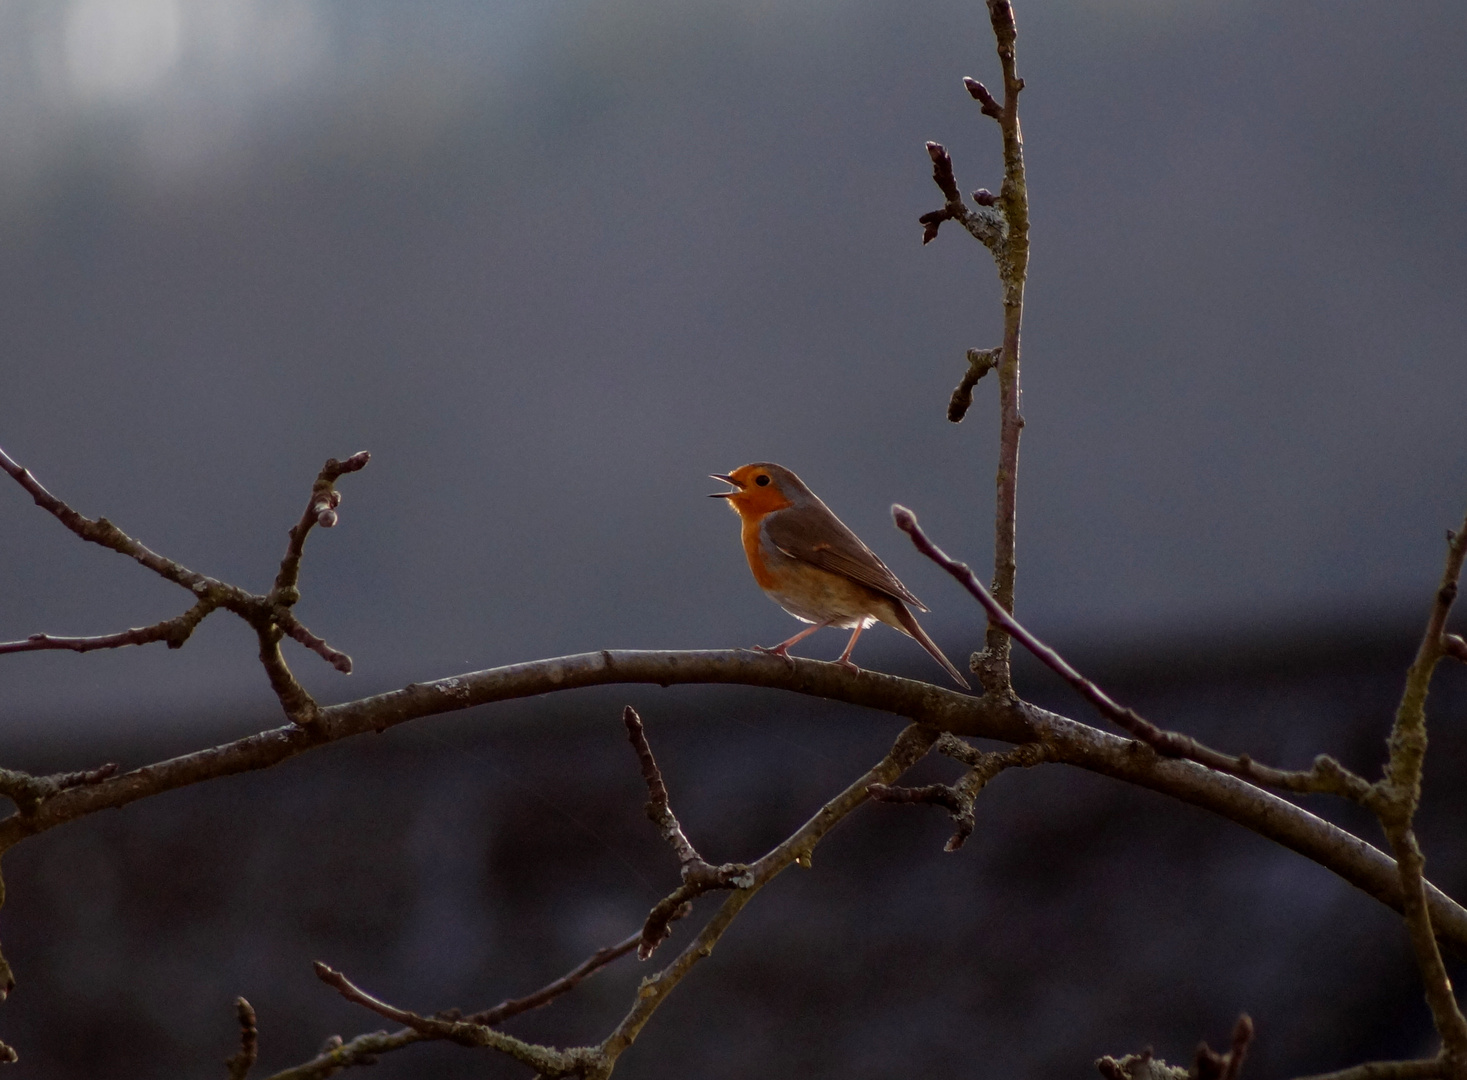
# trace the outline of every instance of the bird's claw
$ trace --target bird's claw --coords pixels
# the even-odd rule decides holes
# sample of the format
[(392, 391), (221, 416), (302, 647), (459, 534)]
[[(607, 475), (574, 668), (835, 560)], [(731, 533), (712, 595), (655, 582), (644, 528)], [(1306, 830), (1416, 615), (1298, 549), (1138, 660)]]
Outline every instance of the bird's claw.
[(786, 646), (767, 647), (757, 644), (753, 646), (754, 651), (783, 659), (792, 669), (795, 665), (794, 658), (790, 656)]
[(839, 659), (835, 662), (840, 666), (854, 673), (859, 673), (863, 670), (859, 666), (849, 659), (844, 657)]

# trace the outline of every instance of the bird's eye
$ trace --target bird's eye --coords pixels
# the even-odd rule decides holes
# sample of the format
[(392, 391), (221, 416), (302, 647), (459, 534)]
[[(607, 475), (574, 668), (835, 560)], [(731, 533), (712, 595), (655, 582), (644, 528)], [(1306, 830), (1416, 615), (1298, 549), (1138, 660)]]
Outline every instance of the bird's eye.
[(756, 477), (755, 482), (759, 486), (767, 486), (770, 482), (770, 477), (765, 474), (761, 474)]

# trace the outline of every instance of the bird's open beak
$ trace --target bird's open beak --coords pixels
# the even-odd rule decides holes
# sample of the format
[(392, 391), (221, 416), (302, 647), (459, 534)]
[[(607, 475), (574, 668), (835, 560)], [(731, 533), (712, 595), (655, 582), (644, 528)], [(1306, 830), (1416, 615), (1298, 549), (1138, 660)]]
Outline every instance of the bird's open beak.
[(723, 498), (727, 498), (737, 493), (741, 489), (741, 485), (730, 476), (721, 474), (710, 474), (710, 478), (724, 482), (730, 485), (735, 490), (713, 493), (708, 497)]

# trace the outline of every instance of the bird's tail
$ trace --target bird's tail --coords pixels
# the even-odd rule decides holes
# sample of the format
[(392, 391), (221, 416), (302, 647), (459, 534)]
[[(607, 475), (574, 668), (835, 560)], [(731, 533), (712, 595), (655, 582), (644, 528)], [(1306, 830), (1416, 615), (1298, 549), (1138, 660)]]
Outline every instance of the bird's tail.
[(969, 683), (958, 670), (948, 659), (922, 628), (915, 618), (903, 603), (896, 601), (893, 605), (902, 629), (923, 646), (964, 689), (970, 689)]

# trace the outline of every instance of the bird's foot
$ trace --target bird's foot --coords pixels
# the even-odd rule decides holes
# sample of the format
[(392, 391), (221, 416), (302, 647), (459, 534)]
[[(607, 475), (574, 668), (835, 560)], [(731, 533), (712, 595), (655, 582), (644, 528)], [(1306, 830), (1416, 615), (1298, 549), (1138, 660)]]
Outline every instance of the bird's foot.
[(778, 657), (784, 660), (790, 667), (794, 668), (794, 658), (789, 655), (787, 644), (783, 644), (773, 647), (767, 647), (757, 644), (753, 646), (754, 651), (769, 655)]
[(859, 673), (863, 670), (847, 657), (840, 657), (836, 662), (840, 666), (854, 673)]

